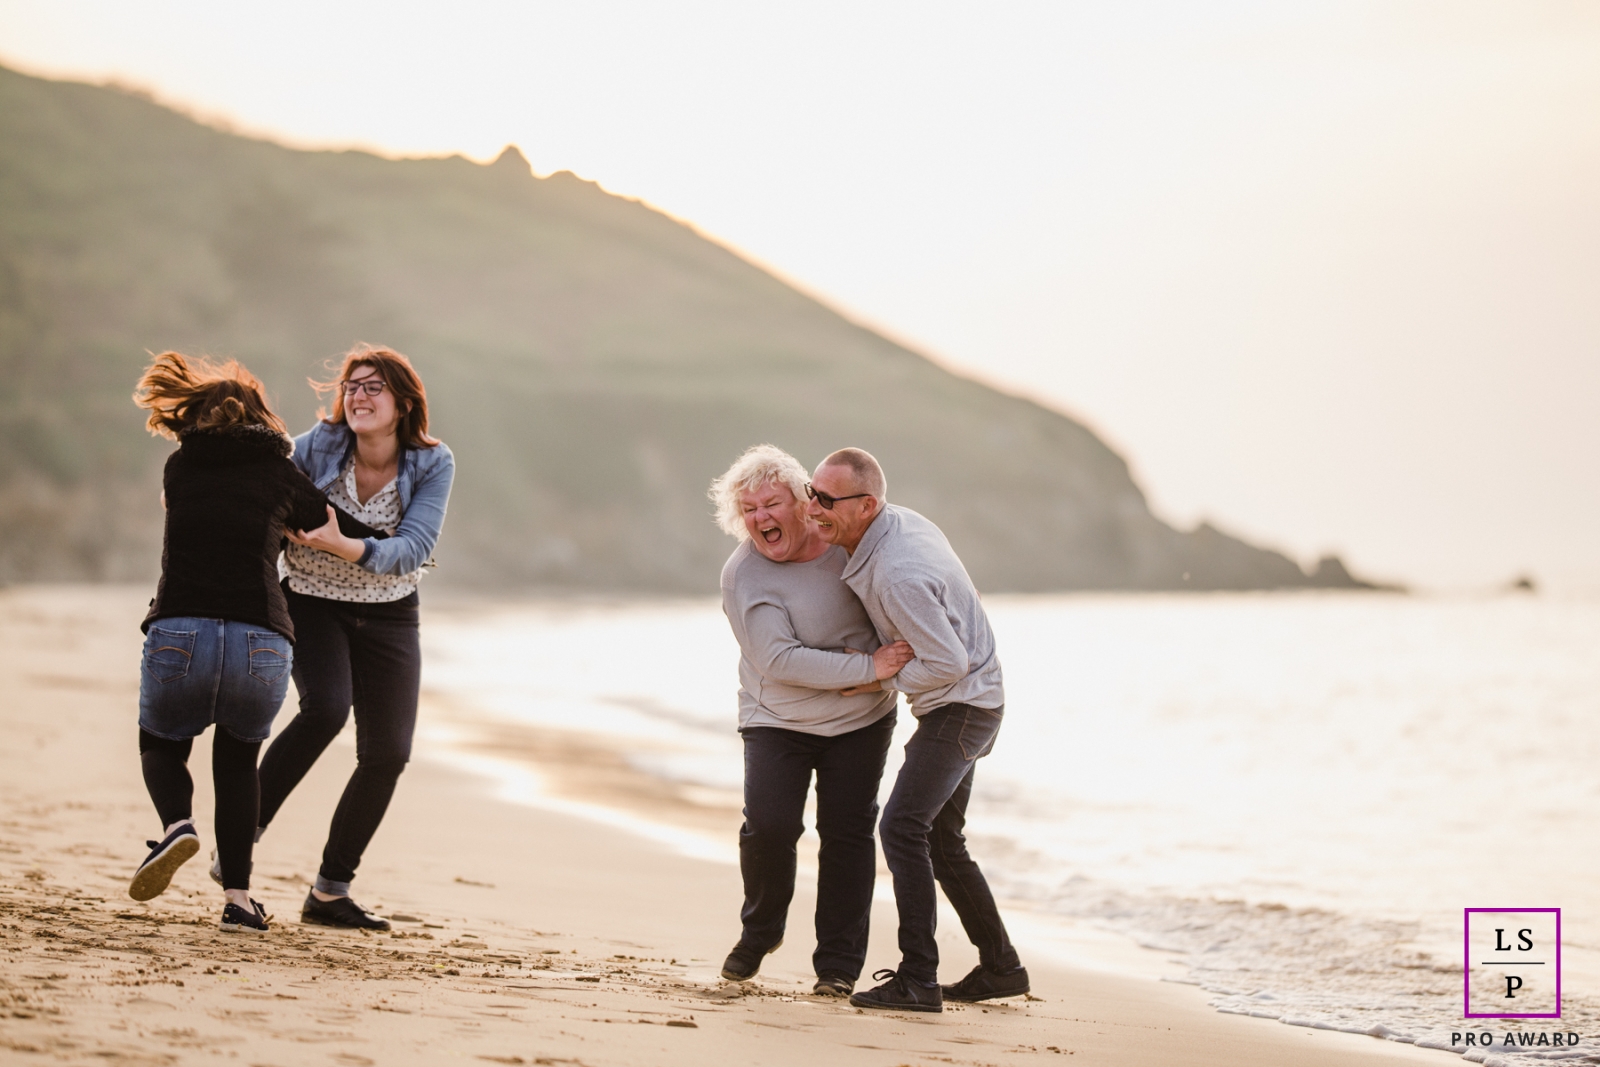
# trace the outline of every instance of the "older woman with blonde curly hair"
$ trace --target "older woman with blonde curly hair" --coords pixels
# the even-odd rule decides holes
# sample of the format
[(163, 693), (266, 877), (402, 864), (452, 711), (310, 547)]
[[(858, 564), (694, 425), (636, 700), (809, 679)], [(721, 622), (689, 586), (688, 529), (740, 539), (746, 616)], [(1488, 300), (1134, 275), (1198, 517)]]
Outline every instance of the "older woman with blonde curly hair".
[(770, 444), (749, 448), (710, 488), (719, 526), (740, 542), (721, 572), (723, 608), (740, 647), (739, 728), (745, 749), (745, 819), (738, 842), (745, 890), (741, 936), (722, 968), (723, 977), (740, 982), (754, 978), (763, 957), (782, 943), (796, 876), (796, 849), (813, 772), (817, 781), (817, 829), (821, 840), (813, 959), (819, 995), (849, 996), (864, 964), (876, 863), (874, 831), (878, 789), (895, 723), (896, 693), (880, 688), (913, 654), (903, 642), (880, 648), (866, 611), (840, 577), (849, 558), (843, 549), (823, 542), (806, 514), (807, 472), (795, 458)]

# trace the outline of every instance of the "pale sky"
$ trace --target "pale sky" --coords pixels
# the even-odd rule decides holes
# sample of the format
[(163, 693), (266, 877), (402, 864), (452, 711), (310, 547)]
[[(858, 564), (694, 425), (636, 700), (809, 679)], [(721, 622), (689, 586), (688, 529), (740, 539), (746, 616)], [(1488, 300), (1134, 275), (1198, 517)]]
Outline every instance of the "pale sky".
[(962, 371), (1039, 399), (1084, 420), (1127, 456), (1158, 513), (1183, 525), (1202, 518), (1306, 560), (1336, 550), (1358, 571), (1438, 589), (1488, 589), (1526, 570), (1557, 591), (1600, 591), (1600, 3), (1281, 3), (648, 3), (199, 3), (0, 0), (0, 60), (33, 73), (132, 82), (168, 102), (303, 146), (365, 146), (390, 155), (461, 153), (485, 161), (515, 142), (541, 175), (565, 168), (686, 220), (859, 319)]

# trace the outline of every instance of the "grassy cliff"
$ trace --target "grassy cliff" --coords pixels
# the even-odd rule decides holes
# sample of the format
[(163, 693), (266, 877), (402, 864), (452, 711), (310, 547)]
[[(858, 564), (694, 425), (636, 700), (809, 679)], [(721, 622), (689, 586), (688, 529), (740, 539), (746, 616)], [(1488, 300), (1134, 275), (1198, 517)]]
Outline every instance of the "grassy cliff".
[(892, 497), (939, 522), (984, 590), (1243, 588), (1353, 584), (1335, 562), (1308, 576), (1295, 562), (1206, 528), (1179, 532), (1152, 516), (1124, 461), (1070, 417), (962, 378), (846, 319), (679, 223), (564, 172), (539, 180), (513, 148), (488, 167), (461, 158), (390, 160), (359, 152), (303, 152), (213, 129), (137, 96), (101, 87), (36, 79), (0, 69), (0, 580), (137, 577), (152, 574), (159, 556), (158, 470), (170, 445), (148, 438), (128, 394), (149, 352), (170, 348), (238, 357), (260, 375), (296, 432), (310, 423), (316, 403), (304, 380), (358, 338), (408, 352), (428, 382), (437, 433), (455, 449), (460, 467), (436, 578), (473, 586), (710, 592), (731, 542), (712, 527), (704, 488), (747, 445), (770, 440), (810, 463), (845, 443), (870, 449), (887, 467)]

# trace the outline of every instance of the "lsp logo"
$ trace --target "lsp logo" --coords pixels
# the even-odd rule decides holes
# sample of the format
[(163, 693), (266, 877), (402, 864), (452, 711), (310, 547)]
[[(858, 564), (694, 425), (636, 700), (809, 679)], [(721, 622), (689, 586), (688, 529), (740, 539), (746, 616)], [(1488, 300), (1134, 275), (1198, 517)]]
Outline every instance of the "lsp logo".
[(1466, 908), (1464, 918), (1465, 1018), (1561, 1018), (1561, 937), (1559, 908)]

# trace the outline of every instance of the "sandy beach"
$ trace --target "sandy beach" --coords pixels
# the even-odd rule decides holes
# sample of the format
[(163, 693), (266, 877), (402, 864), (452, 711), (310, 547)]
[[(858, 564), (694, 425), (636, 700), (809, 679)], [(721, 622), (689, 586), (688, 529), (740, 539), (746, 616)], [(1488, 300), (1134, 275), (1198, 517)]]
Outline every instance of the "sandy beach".
[[(301, 926), (297, 917), (335, 799), (353, 761), (353, 748), (337, 743), (292, 798), (257, 850), (254, 893), (278, 919), (265, 938), (218, 932), (220, 893), (206, 877), (204, 850), (162, 897), (143, 905), (126, 897), (127, 880), (158, 826), (140, 779), (135, 730), (140, 618), (148, 590), (128, 587), (21, 587), (0, 591), (0, 712), (9, 742), (0, 753), (0, 942), (0, 1063), (334, 1065), (449, 1063), (628, 1065), (729, 1063), (854, 1065), (1079, 1063), (1121, 1065), (1312, 1065), (1447, 1062), (1443, 1054), (1381, 1040), (1216, 1013), (1193, 987), (1066, 965), (1021, 943), (1035, 989), (1028, 1001), (949, 1007), (943, 1015), (868, 1014), (810, 993), (809, 895), (803, 883), (792, 911), (790, 940), (747, 986), (720, 981), (716, 970), (737, 932), (739, 873), (729, 864), (689, 858), (616, 828), (497, 800), (487, 783), (429, 755), (422, 744), (356, 882), (356, 899), (394, 919), (394, 933), (372, 936)], [(670, 807), (677, 802), (598, 752), (531, 736), (493, 740), (496, 754), (563, 771), (548, 777), (583, 801)], [(209, 741), (198, 742), (192, 759), (203, 848), (210, 850)], [(976, 960), (956, 924), (942, 926), (943, 974), (958, 977)], [(869, 967), (893, 964), (893, 906), (878, 904)], [(701, 806), (682, 817), (734, 833), (738, 812)], [(466, 710), (425, 704), (425, 721), (460, 723)]]

